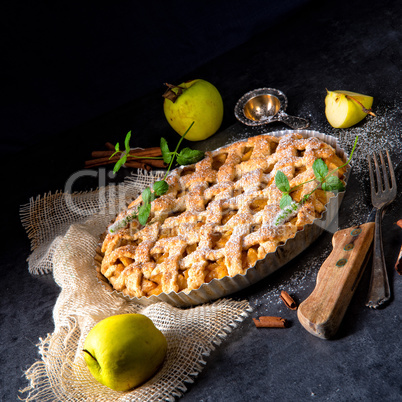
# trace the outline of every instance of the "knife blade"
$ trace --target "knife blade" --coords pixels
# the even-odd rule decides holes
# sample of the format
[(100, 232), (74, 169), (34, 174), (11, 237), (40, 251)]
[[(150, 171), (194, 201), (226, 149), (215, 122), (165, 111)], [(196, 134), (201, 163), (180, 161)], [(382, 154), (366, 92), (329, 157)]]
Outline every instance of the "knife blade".
[(376, 210), (372, 209), (366, 223), (338, 231), (333, 236), (332, 241), (333, 249), (318, 271), (316, 285), (312, 293), (299, 306), (297, 313), (298, 318), (303, 327), (312, 334), (323, 339), (333, 338), (337, 331), (358, 285), (371, 254), (375, 223), (371, 221), (375, 216)]

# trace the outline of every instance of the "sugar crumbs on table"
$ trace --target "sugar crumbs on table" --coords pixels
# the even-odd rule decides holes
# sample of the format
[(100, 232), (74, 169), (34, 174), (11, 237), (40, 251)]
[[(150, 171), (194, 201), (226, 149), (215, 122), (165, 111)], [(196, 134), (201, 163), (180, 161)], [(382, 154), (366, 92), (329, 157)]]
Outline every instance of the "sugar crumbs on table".
[[(354, 171), (358, 173), (367, 169), (366, 160), (367, 155), (375, 151), (388, 148), (394, 158), (400, 158), (400, 152), (393, 156), (393, 149), (401, 149), (402, 117), (402, 105), (400, 99), (396, 99), (391, 102), (380, 101), (374, 100), (373, 111), (377, 116), (368, 116), (358, 124), (352, 127), (344, 129), (339, 129), (331, 127), (325, 119), (321, 119), (318, 123), (314, 118), (309, 111), (317, 106), (307, 102), (301, 106), (299, 114), (305, 116), (309, 116), (311, 121), (311, 125), (309, 129), (318, 131), (338, 138), (339, 145), (349, 153), (352, 149), (356, 136), (359, 135), (359, 142), (353, 158)], [(396, 164), (400, 160), (395, 160)]]
[(283, 304), (282, 300), (278, 297), (278, 293), (284, 290), (293, 295), (298, 295), (305, 291), (306, 289), (315, 279), (319, 269), (332, 250), (331, 244), (329, 244), (323, 248), (319, 256), (307, 257), (307, 261), (300, 260), (296, 261), (298, 266), (295, 272), (293, 272), (289, 278), (281, 281), (280, 283), (273, 283), (268, 285), (263, 294), (259, 296), (250, 303), (255, 307), (261, 306), (269, 310), (269, 305), (276, 305), (280, 308)]
[[(388, 148), (392, 156), (394, 149), (400, 149), (402, 137), (401, 136), (402, 130), (401, 107), (396, 100), (391, 104), (378, 104), (375, 108), (375, 117), (371, 116), (367, 116), (361, 124), (350, 128), (337, 131), (337, 135), (339, 140), (340, 146), (349, 152), (351, 151), (356, 136), (359, 136), (359, 141), (353, 159), (353, 168), (356, 173), (367, 172), (367, 164), (366, 159), (369, 154)], [(401, 154), (399, 153), (393, 157), (395, 158)], [(400, 161), (394, 160), (397, 164)]]

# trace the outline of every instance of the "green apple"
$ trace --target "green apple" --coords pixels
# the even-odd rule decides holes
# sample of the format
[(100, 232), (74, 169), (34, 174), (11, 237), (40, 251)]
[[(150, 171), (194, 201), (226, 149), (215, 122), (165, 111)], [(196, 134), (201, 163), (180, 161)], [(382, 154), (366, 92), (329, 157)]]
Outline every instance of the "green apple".
[(220, 93), (214, 85), (202, 79), (196, 79), (182, 83), (178, 86), (167, 84), (168, 89), (163, 96), (164, 100), (163, 106), (165, 117), (173, 129), (182, 136), (194, 121), (194, 124), (184, 138), (192, 141), (197, 141), (205, 139), (216, 133), (222, 123), (223, 115), (223, 102)]
[(151, 319), (141, 314), (121, 314), (108, 317), (95, 325), (88, 334), (84, 343), (84, 357), (88, 367), (95, 379), (104, 385), (116, 391), (127, 391), (141, 384), (153, 376), (163, 363), (167, 350), (167, 340), (161, 331), (157, 329)]
[(340, 90), (336, 91), (328, 91), (325, 100), (325, 110), (326, 118), (333, 128), (347, 128), (356, 124), (366, 117), (369, 114), (374, 115), (374, 113), (370, 110), (373, 103), (373, 97), (353, 92)]

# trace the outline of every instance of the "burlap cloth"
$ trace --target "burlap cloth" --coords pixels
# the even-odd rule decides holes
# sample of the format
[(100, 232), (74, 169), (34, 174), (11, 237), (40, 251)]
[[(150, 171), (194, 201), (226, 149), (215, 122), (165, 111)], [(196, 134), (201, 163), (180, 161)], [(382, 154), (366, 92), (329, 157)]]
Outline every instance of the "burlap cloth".
[[(205, 359), (251, 311), (247, 301), (237, 301), (222, 299), (212, 303), (185, 309), (176, 308), (163, 302), (144, 307), (108, 291), (98, 281), (94, 273), (93, 260), (100, 236), (117, 212), (154, 180), (160, 177), (160, 173), (150, 174), (140, 171), (118, 185), (109, 185), (90, 192), (72, 194), (60, 192), (33, 199), (28, 204), (21, 207), (21, 219), (31, 241), (32, 253), (28, 260), (31, 274), (52, 273), (61, 290), (53, 311), (55, 330), (39, 342), (38, 347), (41, 358), (24, 373), (31, 384), (22, 391), (25, 401), (150, 401), (175, 400), (187, 390), (185, 383), (192, 383), (205, 365)], [(83, 357), (82, 346), (88, 332), (99, 321), (111, 315), (132, 312), (146, 314), (166, 336), (168, 344), (167, 357), (161, 370), (149, 381), (137, 389), (126, 393), (116, 392), (98, 383), (92, 376), (87, 368)]]

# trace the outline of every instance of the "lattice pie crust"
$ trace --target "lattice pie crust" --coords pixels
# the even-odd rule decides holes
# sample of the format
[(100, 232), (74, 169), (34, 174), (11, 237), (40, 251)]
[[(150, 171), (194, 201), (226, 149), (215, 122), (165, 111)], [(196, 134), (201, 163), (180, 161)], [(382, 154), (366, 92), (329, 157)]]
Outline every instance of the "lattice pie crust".
[[(280, 211), (279, 202), (282, 194), (275, 185), (274, 176), (279, 169), (289, 178), (290, 186), (294, 187), (313, 178), (312, 163), (319, 158), (323, 159), (331, 171), (344, 163), (331, 146), (315, 137), (305, 138), (295, 132), (281, 137), (261, 135), (206, 153), (205, 158), (196, 164), (178, 168), (172, 171), (167, 178), (169, 189), (167, 193), (153, 201), (150, 217), (145, 227), (135, 220), (114, 234), (107, 233), (101, 248), (103, 257), (101, 271), (115, 289), (131, 297), (148, 296), (180, 291), (189, 292), (214, 279), (241, 274), (293, 236), (307, 224), (320, 217), (328, 200), (335, 194), (316, 190), (290, 220), (278, 226), (273, 223)], [(316, 183), (312, 182), (301, 186), (290, 194), (294, 201), (299, 201), (315, 187)], [(119, 220), (134, 210), (141, 202), (141, 196), (129, 205), (128, 209), (119, 214), (115, 219)], [(339, 178), (343, 178), (345, 167), (338, 171)]]

